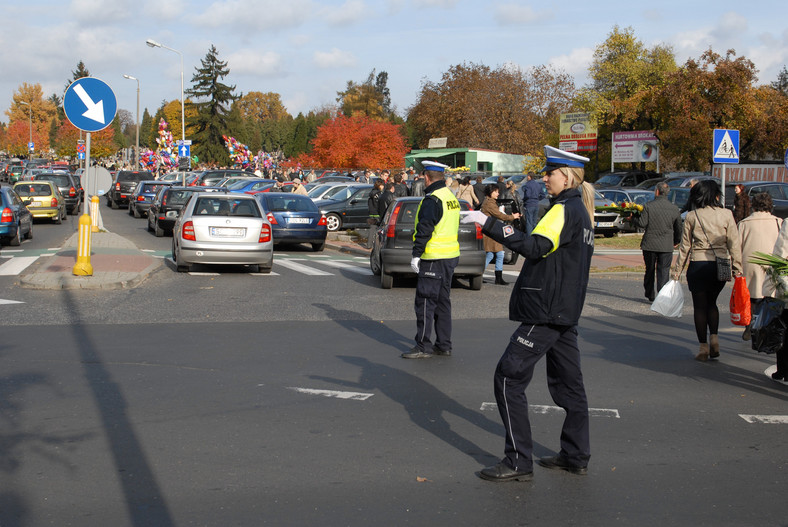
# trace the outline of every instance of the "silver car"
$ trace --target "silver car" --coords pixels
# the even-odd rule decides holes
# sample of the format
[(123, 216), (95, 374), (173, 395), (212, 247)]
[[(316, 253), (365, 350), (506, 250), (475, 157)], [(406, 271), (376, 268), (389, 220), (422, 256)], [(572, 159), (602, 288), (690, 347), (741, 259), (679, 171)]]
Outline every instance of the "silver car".
[(248, 195), (212, 192), (213, 193), (194, 193), (184, 207), (174, 225), (173, 236), (172, 257), (178, 272), (187, 272), (192, 264), (222, 265), (227, 264), (247, 265), (256, 267), (259, 272), (267, 273), (271, 271), (273, 260), (273, 240), (271, 227), (254, 196)]

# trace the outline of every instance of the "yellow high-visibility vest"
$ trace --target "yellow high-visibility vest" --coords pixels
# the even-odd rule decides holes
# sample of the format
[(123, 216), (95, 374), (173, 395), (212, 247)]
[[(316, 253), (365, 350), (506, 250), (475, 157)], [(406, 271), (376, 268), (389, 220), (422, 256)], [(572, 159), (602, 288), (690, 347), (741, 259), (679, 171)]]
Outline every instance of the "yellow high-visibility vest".
[[(460, 203), (448, 187), (442, 187), (430, 194), (438, 199), (441, 204), (443, 212), (441, 219), (435, 226), (431, 238), (427, 243), (421, 259), (425, 260), (448, 259), (457, 257), (461, 254), (458, 239), (458, 232), (460, 216)], [(418, 226), (418, 214), (421, 207), (421, 203), (417, 212), (416, 231)]]

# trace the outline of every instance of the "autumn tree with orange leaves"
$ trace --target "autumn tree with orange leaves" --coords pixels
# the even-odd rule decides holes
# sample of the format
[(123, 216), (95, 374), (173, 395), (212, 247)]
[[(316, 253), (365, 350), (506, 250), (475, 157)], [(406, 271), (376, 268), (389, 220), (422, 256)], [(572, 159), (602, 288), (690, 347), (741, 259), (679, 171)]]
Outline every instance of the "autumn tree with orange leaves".
[(404, 166), (404, 157), (408, 151), (408, 146), (402, 132), (401, 126), (360, 116), (348, 117), (341, 115), (327, 121), (318, 129), (316, 138), (312, 140), (313, 149), (311, 153), (300, 156), (296, 161), (305, 166), (348, 169), (353, 168), (372, 168), (385, 167), (390, 168)]

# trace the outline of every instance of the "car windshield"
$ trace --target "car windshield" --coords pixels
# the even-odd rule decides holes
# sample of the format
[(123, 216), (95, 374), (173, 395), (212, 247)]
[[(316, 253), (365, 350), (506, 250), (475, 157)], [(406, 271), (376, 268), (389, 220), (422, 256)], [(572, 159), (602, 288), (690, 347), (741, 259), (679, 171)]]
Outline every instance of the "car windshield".
[(324, 199), (330, 199), (340, 201), (344, 201), (350, 198), (357, 189), (350, 187), (343, 187), (339, 190), (329, 196), (328, 192)]
[(225, 187), (229, 190), (238, 190), (242, 189), (251, 184), (261, 180), (255, 180), (247, 178), (228, 185)]
[(217, 216), (239, 216), (260, 218), (261, 216), (255, 201), (251, 198), (231, 198), (219, 196), (202, 196), (197, 198), (194, 208), (194, 215)]
[(599, 179), (596, 183), (599, 185), (608, 186), (618, 186), (623, 176), (618, 175), (608, 174)]
[(308, 196), (313, 198), (319, 196), (324, 192), (331, 187), (328, 185), (319, 185), (312, 188), (308, 191)]
[(44, 184), (34, 184), (29, 184), (19, 185), (15, 186), (14, 189), (18, 195), (25, 197), (48, 196), (52, 195), (52, 189), (50, 185)]
[(266, 195), (265, 198), (266, 207), (272, 212), (318, 212), (317, 208), (310, 198), (296, 195)]

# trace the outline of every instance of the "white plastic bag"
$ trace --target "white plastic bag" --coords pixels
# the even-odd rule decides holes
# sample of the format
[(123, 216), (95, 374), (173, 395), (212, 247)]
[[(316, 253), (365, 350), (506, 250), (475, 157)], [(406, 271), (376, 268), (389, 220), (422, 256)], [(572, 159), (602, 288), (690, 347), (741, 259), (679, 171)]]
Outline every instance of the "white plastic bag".
[(670, 280), (659, 292), (650, 309), (666, 317), (681, 317), (684, 303), (684, 295), (682, 286), (677, 280)]

